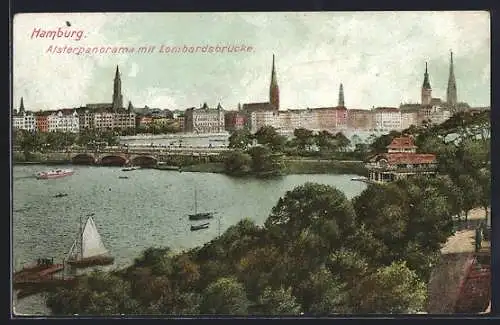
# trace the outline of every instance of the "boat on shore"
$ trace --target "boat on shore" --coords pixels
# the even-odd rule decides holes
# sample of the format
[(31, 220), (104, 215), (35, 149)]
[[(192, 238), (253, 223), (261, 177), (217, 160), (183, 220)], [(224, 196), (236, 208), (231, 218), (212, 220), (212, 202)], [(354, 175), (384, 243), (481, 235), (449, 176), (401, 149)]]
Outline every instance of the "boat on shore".
[(70, 287), (77, 284), (77, 278), (72, 276), (57, 276), (51, 275), (51, 276), (29, 279), (14, 281), (13, 288), (17, 291), (16, 295), (18, 299), (24, 298), (36, 294), (59, 287)]
[(80, 219), (80, 228), (78, 235), (70, 249), (66, 261), (67, 264), (73, 268), (84, 268), (101, 265), (109, 265), (114, 263), (114, 257), (110, 255), (103, 242), (92, 217), (94, 214), (88, 216), (84, 227)]
[(64, 268), (63, 264), (54, 264), (53, 259), (43, 258), (39, 258), (35, 264), (30, 265), (23, 267), (20, 271), (14, 272), (13, 276), (14, 282), (19, 281), (30, 278), (50, 275), (56, 273), (60, 271)]
[(53, 169), (55, 170), (50, 170), (37, 173), (36, 176), (39, 179), (53, 179), (60, 178), (73, 175), (74, 171), (71, 169)]
[(191, 231), (195, 231), (203, 229), (205, 229), (209, 228), (209, 223), (203, 223), (205, 224), (195, 225), (191, 225), (190, 229)]

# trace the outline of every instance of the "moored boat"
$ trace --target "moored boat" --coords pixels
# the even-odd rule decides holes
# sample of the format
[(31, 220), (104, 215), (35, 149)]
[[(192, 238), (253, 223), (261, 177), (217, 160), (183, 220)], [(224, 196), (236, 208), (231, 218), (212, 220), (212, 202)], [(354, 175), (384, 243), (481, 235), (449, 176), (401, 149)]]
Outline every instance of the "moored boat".
[(200, 229), (205, 229), (209, 228), (209, 223), (203, 223), (205, 224), (195, 225), (191, 225), (191, 228), (190, 226), (191, 231), (202, 230)]
[(140, 167), (138, 166), (134, 166), (130, 167), (127, 167), (122, 169), (122, 171), (132, 171), (140, 169)]
[(37, 173), (36, 176), (39, 179), (52, 179), (64, 177), (73, 175), (74, 171), (71, 169), (53, 169), (55, 170), (50, 170)]
[(197, 191), (195, 187), (194, 194), (194, 213), (188, 215), (190, 221), (191, 220), (198, 220), (209, 219), (213, 218), (213, 212), (198, 212), (197, 199)]
[(213, 218), (213, 213), (211, 212), (204, 212), (202, 213), (190, 214), (189, 216), (189, 220), (198, 220), (209, 219)]
[(76, 268), (84, 268), (92, 266), (114, 264), (114, 257), (110, 255), (103, 243), (99, 233), (92, 217), (93, 214), (88, 217), (84, 227), (80, 221), (80, 230), (77, 237), (71, 247), (66, 261), (69, 266)]
[(67, 193), (59, 193), (57, 194), (53, 197), (57, 198), (69, 196), (68, 195)]

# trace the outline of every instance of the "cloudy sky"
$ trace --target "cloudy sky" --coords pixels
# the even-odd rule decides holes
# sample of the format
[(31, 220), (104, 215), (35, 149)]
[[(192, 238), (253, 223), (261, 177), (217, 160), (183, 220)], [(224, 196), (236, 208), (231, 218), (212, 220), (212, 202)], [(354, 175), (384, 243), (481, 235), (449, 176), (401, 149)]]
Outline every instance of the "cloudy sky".
[[(18, 107), (21, 95), (28, 110), (53, 109), (111, 101), (114, 72), (117, 63), (122, 73), (122, 90), (125, 105), (129, 100), (137, 107), (145, 106), (174, 109), (185, 109), (206, 102), (212, 107), (220, 102), (225, 109), (235, 109), (239, 103), (268, 101), (272, 54), (276, 55), (277, 74), (280, 91), (281, 109), (337, 105), (339, 83), (344, 85), (345, 103), (348, 108), (370, 108), (374, 106), (397, 106), (402, 102), (419, 102), (426, 60), (428, 64), (433, 96), (445, 99), (449, 65), (449, 52), (453, 50), (459, 100), (475, 106), (490, 106), (490, 21), (488, 12), (310, 12), (302, 13), (102, 13), (21, 14), (14, 17), (13, 106)], [(46, 51), (51, 46), (125, 46), (129, 47), (156, 46), (155, 52), (148, 54), (53, 54)], [(253, 47), (253, 51), (242, 53), (158, 53), (161, 45), (169, 46), (244, 45)], [(56, 30), (60, 27), (64, 30), (83, 30), (84, 36), (81, 40), (32, 38), (33, 29)]]

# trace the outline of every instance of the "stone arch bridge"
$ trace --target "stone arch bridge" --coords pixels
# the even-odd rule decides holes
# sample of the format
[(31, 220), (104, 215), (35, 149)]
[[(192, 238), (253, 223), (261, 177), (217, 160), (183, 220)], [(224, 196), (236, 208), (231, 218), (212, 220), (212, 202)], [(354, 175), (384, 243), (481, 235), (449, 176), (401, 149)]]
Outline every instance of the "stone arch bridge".
[(72, 163), (79, 164), (115, 165), (120, 166), (129, 164), (139, 166), (155, 166), (159, 162), (166, 160), (170, 156), (184, 156), (197, 157), (200, 161), (207, 160), (212, 156), (217, 156), (222, 153), (218, 151), (167, 151), (152, 150), (143, 152), (137, 151), (130, 152), (124, 151), (115, 151), (105, 150), (107, 151), (92, 152), (86, 151), (74, 152), (68, 152), (68, 157)]

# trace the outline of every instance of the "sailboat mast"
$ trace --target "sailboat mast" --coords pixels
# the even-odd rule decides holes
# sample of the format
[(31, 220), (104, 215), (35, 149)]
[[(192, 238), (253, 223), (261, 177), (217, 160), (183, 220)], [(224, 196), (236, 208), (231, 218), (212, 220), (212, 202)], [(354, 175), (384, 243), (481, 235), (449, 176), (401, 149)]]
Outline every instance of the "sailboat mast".
[(195, 207), (195, 214), (197, 214), (197, 193), (196, 186), (194, 191)]
[(82, 260), (83, 258), (83, 231), (82, 218), (80, 215), (80, 254)]

